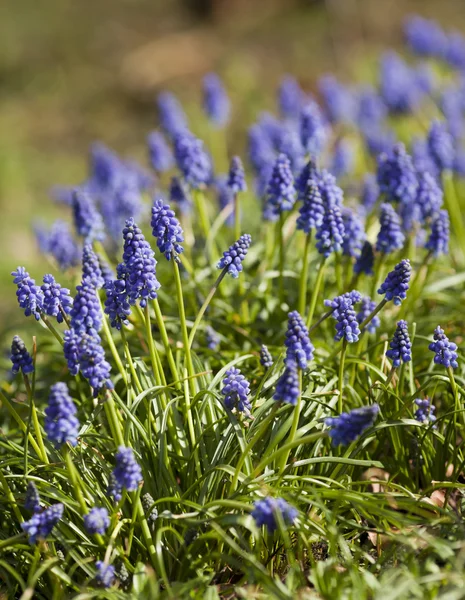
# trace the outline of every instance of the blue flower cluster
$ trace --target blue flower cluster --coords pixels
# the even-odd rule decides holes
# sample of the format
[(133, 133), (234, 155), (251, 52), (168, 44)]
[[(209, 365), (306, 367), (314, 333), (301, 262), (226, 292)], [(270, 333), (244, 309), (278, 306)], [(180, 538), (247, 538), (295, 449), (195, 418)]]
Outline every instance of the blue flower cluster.
[(376, 250), (385, 254), (390, 254), (400, 249), (404, 246), (405, 236), (402, 230), (401, 221), (391, 204), (385, 203), (381, 205), (380, 211), (380, 230), (378, 234), (376, 245)]
[(229, 119), (231, 107), (230, 102), (223, 84), (218, 76), (213, 73), (205, 75), (203, 82), (203, 105), (205, 113), (213, 124), (218, 127), (224, 127), (227, 123)]
[(35, 544), (37, 540), (45, 540), (51, 533), (54, 528), (62, 518), (64, 510), (63, 504), (57, 503), (40, 512), (36, 512), (29, 521), (21, 522), (21, 527), (28, 537), (29, 542), (31, 545)]
[(414, 202), (417, 194), (418, 186), (418, 182), (416, 173), (411, 156), (406, 151), (405, 146), (401, 143), (397, 143), (389, 153), (381, 154), (378, 159), (378, 163), (377, 180), (381, 191), (389, 202), (398, 203), (410, 204)]
[(358, 341), (360, 334), (359, 324), (357, 320), (357, 315), (353, 306), (361, 301), (361, 294), (355, 290), (337, 297), (332, 300), (325, 300), (324, 304), (332, 308), (332, 316), (337, 320), (336, 327), (336, 334), (334, 338), (336, 342), (344, 338), (349, 343), (354, 343)]
[(332, 440), (333, 446), (343, 445), (347, 445), (354, 441), (367, 429), (372, 426), (379, 412), (379, 408), (377, 404), (355, 409), (347, 413), (342, 413), (336, 417), (330, 417), (325, 419), (325, 424), (331, 428), (329, 434)]
[(423, 399), (415, 399), (415, 403), (418, 407), (415, 413), (415, 419), (423, 423), (428, 424), (434, 423), (436, 420), (436, 416), (434, 415), (435, 407), (428, 398)]
[(449, 340), (444, 331), (439, 325), (435, 330), (433, 335), (434, 341), (429, 344), (429, 349), (435, 353), (434, 360), (435, 364), (439, 364), (448, 368), (450, 367), (454, 369), (458, 367), (458, 363), (457, 361), (458, 355), (456, 351), (457, 349), (457, 345)]
[(404, 259), (395, 266), (394, 270), (390, 271), (378, 291), (379, 294), (384, 294), (386, 300), (393, 300), (395, 305), (400, 305), (402, 301), (406, 298), (406, 293), (409, 288), (409, 285), (411, 273), (411, 267), (409, 259)]
[(112, 586), (114, 582), (115, 578), (115, 570), (114, 566), (102, 561), (96, 561), (96, 566), (97, 572), (95, 578), (96, 584), (104, 588), (108, 588)]
[(31, 512), (36, 513), (40, 511), (41, 507), (41, 502), (39, 493), (35, 484), (33, 481), (29, 481), (27, 487), (24, 503), (24, 507)]
[(224, 402), (226, 407), (230, 410), (236, 409), (240, 412), (244, 412), (246, 415), (250, 415), (251, 404), (248, 398), (250, 391), (249, 383), (237, 368), (232, 367), (226, 371), (221, 392), (224, 396)]
[(179, 261), (178, 255), (182, 253), (184, 249), (181, 244), (184, 240), (182, 228), (172, 209), (160, 199), (154, 201), (152, 208), (152, 216), (151, 220), (152, 234), (156, 238), (158, 247), (161, 253), (164, 254), (167, 260), (173, 259)]
[(300, 387), (297, 362), (289, 361), (287, 364), (283, 373), (278, 380), (273, 398), (277, 401), (281, 401), (292, 405), (296, 405), (300, 394)]
[(251, 514), (258, 526), (265, 526), (270, 533), (273, 533), (278, 527), (280, 520), (285, 525), (293, 525), (298, 515), (298, 511), (282, 498), (267, 497), (262, 500), (256, 501), (254, 504), (254, 509)]
[(206, 338), (206, 343), (207, 347), (211, 350), (216, 350), (218, 347), (220, 343), (220, 337), (216, 331), (210, 326), (207, 326), (205, 334)]
[(45, 411), (45, 416), (44, 428), (50, 441), (54, 444), (56, 448), (60, 448), (63, 444), (68, 443), (74, 447), (77, 443), (77, 439), (79, 428), (79, 422), (76, 416), (77, 410), (71, 397), (70, 397), (67, 385), (62, 381), (51, 386), (50, 391), (48, 405)]
[(243, 234), (228, 250), (223, 253), (223, 256), (218, 263), (217, 268), (220, 269), (227, 269), (227, 271), (233, 278), (237, 278), (243, 269), (242, 263), (246, 256), (252, 240), (250, 234)]
[(268, 368), (270, 368), (273, 364), (273, 359), (271, 354), (267, 346), (266, 345), (262, 345), (260, 351), (260, 363), (263, 367)]
[(170, 170), (174, 164), (174, 158), (171, 149), (162, 133), (158, 131), (150, 133), (147, 140), (150, 161), (152, 166), (157, 172), (162, 173)]
[(81, 250), (78, 244), (72, 237), (69, 226), (65, 221), (60, 220), (56, 220), (48, 231), (38, 224), (35, 228), (36, 236), (39, 246), (40, 251), (46, 254), (50, 254), (56, 262), (60, 270), (64, 271), (79, 264), (81, 254)]
[(110, 521), (107, 509), (103, 507), (94, 507), (88, 514), (84, 515), (84, 525), (87, 533), (92, 534), (99, 534), (103, 535), (106, 531), (110, 525)]
[(122, 498), (122, 490), (133, 491), (137, 490), (142, 480), (142, 472), (140, 466), (135, 459), (133, 449), (129, 447), (119, 446), (118, 451), (115, 457), (116, 465), (112, 472), (112, 479), (109, 492), (117, 502)]
[(425, 245), (425, 248), (431, 251), (434, 256), (438, 256), (441, 254), (447, 254), (449, 246), (450, 228), (449, 213), (445, 210), (441, 210), (433, 220), (431, 226), (431, 233)]
[(386, 356), (392, 360), (392, 367), (399, 367), (401, 363), (410, 362), (412, 358), (411, 351), (411, 344), (408, 331), (408, 323), (404, 320), (397, 321), (397, 326), (392, 340), (390, 343), (390, 347), (386, 352)]
[(243, 192), (247, 190), (247, 185), (246, 185), (244, 168), (241, 159), (237, 156), (233, 156), (231, 160), (228, 178), (227, 181), (227, 186), (231, 191), (233, 195)]
[(309, 361), (313, 360), (314, 347), (310, 339), (308, 330), (300, 314), (296, 311), (293, 311), (288, 314), (288, 327), (285, 335), (286, 357), (285, 361), (287, 366), (295, 362), (300, 369), (305, 370)]
[(365, 273), (367, 275), (373, 275), (374, 258), (374, 254), (372, 245), (369, 241), (365, 241), (362, 247), (360, 255), (357, 259), (355, 263), (353, 268), (355, 274)]
[(17, 289), (16, 294), (20, 308), (24, 309), (25, 316), (34, 316), (36, 320), (40, 320), (40, 316), (43, 309), (44, 296), (40, 287), (35, 285), (35, 280), (30, 277), (29, 274), (24, 267), (19, 267), (10, 274), (14, 277), (13, 283), (17, 285)]
[(21, 370), (24, 375), (34, 372), (34, 367), (32, 358), (27, 350), (24, 342), (19, 336), (15, 335), (12, 340), (11, 351), (12, 373), (15, 374)]
[(46, 315), (56, 317), (58, 323), (63, 322), (64, 316), (70, 314), (73, 303), (69, 289), (62, 287), (50, 273), (43, 276), (43, 285), (40, 287), (43, 294), (43, 310)]
[(296, 198), (296, 193), (293, 176), (289, 159), (285, 154), (279, 154), (274, 165), (271, 177), (268, 183), (267, 196), (267, 201), (264, 208), (264, 217), (266, 220), (275, 221), (282, 212), (291, 210), (294, 205)]
[(203, 148), (203, 142), (188, 131), (184, 131), (177, 134), (174, 140), (174, 154), (177, 165), (188, 185), (195, 189), (201, 188), (209, 183), (212, 178), (212, 165), (210, 157)]

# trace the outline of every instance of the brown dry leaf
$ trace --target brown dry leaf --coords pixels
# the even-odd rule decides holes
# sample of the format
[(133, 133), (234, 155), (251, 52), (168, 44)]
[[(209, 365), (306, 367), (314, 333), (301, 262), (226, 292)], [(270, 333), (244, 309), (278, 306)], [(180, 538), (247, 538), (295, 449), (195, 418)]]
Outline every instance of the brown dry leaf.
[(379, 468), (373, 467), (366, 470), (362, 475), (362, 479), (365, 480), (372, 481), (371, 487), (373, 492), (376, 493), (384, 492), (385, 488), (380, 482), (384, 481), (386, 482), (390, 479), (390, 474), (386, 471)]

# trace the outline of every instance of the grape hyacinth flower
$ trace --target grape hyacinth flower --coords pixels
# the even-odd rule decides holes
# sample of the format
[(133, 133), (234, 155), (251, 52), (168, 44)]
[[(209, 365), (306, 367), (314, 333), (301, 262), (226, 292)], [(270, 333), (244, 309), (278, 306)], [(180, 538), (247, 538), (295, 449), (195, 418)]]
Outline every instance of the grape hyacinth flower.
[(93, 285), (96, 289), (100, 289), (103, 285), (104, 282), (101, 268), (99, 258), (90, 244), (85, 244), (83, 248), (82, 259), (82, 279), (87, 281)]
[(252, 240), (250, 234), (243, 234), (228, 250), (223, 253), (223, 256), (217, 264), (217, 269), (226, 269), (229, 274), (234, 278), (237, 278), (243, 269), (242, 262), (246, 256)]
[(56, 448), (60, 448), (63, 444), (68, 443), (73, 446), (76, 446), (79, 427), (79, 422), (76, 416), (77, 410), (72, 399), (69, 394), (67, 385), (62, 382), (51, 385), (48, 406), (45, 410), (45, 416), (44, 428), (50, 441), (54, 444)]
[(104, 390), (109, 389), (113, 389), (113, 384), (110, 379), (111, 366), (106, 360), (100, 337), (96, 332), (91, 330), (87, 333), (82, 334), (77, 341), (77, 358), (79, 367), (82, 374), (88, 381), (93, 390), (93, 396), (96, 397)]
[(299, 116), (304, 95), (300, 86), (295, 78), (287, 74), (281, 81), (278, 92), (278, 103), (281, 116), (286, 119), (297, 119)]
[(307, 183), (305, 193), (301, 199), (303, 200), (302, 205), (299, 210), (299, 216), (297, 220), (297, 229), (304, 231), (307, 235), (313, 229), (321, 226), (325, 213), (323, 201), (317, 183), (310, 178)]
[(33, 481), (29, 481), (28, 484), (25, 497), (24, 506), (26, 509), (35, 513), (39, 512), (41, 507), (40, 496), (36, 486)]
[(43, 304), (43, 310), (46, 315), (56, 317), (58, 323), (62, 323), (64, 319), (64, 314), (66, 315), (70, 314), (73, 303), (69, 289), (63, 287), (57, 282), (56, 282), (52, 274), (46, 274), (43, 278), (43, 284), (41, 287), (44, 297)]
[(280, 154), (276, 160), (268, 185), (267, 192), (267, 199), (264, 210), (264, 216), (266, 220), (275, 221), (282, 212), (291, 210), (294, 205), (296, 198), (296, 191), (294, 185), (294, 180), (289, 160), (286, 155)]
[(139, 300), (140, 306), (144, 309), (149, 299), (155, 299), (160, 285), (156, 277), (156, 266), (157, 262), (150, 244), (146, 240), (140, 229), (135, 222), (133, 218), (129, 218), (126, 222), (123, 232), (124, 245), (123, 250), (123, 261), (119, 264), (117, 269), (118, 279), (124, 279), (126, 284), (126, 290), (130, 304), (133, 305)]
[(382, 96), (390, 111), (394, 113), (407, 114), (412, 113), (417, 110), (424, 94), (415, 77), (415, 73), (396, 52), (391, 51), (384, 54), (381, 61), (380, 70), (380, 89)]
[(221, 392), (224, 396), (224, 402), (226, 407), (230, 410), (236, 409), (240, 412), (244, 412), (248, 417), (250, 414), (251, 404), (248, 398), (250, 391), (249, 383), (237, 368), (232, 367), (226, 371)]
[(433, 220), (431, 226), (431, 233), (425, 245), (425, 248), (432, 252), (435, 257), (439, 256), (441, 254), (448, 254), (449, 247), (450, 225), (448, 210), (441, 210)]
[(372, 245), (369, 241), (365, 241), (362, 247), (360, 255), (357, 259), (354, 265), (353, 269), (355, 274), (365, 273), (367, 275), (373, 275), (374, 258), (374, 254)]
[(161, 253), (164, 254), (167, 260), (173, 259), (179, 263), (178, 255), (182, 253), (185, 249), (180, 245), (184, 240), (182, 228), (172, 209), (160, 199), (154, 201), (152, 208), (152, 215), (151, 219), (152, 235), (156, 238), (158, 247)]
[(430, 424), (436, 422), (436, 416), (434, 415), (435, 407), (428, 398), (423, 399), (415, 399), (415, 403), (418, 408), (415, 413), (414, 416), (416, 420), (426, 424)]
[(355, 150), (353, 142), (349, 139), (339, 139), (335, 146), (332, 160), (331, 171), (338, 178), (351, 174), (353, 172), (355, 159)]
[(363, 86), (358, 93), (358, 102), (356, 120), (361, 130), (364, 131), (375, 128), (379, 129), (387, 116), (388, 111), (387, 107), (380, 94), (371, 86)]
[(210, 183), (212, 176), (212, 165), (210, 157), (203, 148), (203, 142), (188, 131), (176, 135), (174, 142), (174, 153), (177, 165), (188, 185), (195, 189), (201, 188)]
[(343, 220), (340, 208), (336, 203), (332, 206), (326, 206), (321, 225), (317, 228), (316, 239), (317, 240), (316, 247), (321, 255), (322, 254), (326, 258), (333, 252), (337, 252), (341, 250), (343, 246), (345, 233)]
[(443, 170), (452, 169), (454, 161), (454, 153), (455, 155), (453, 139), (447, 129), (447, 124), (436, 120), (431, 123), (431, 124), (427, 139), (429, 151), (438, 169), (442, 172)]
[(458, 363), (457, 361), (458, 355), (456, 351), (457, 349), (457, 345), (449, 340), (444, 331), (439, 325), (435, 330), (433, 337), (435, 341), (429, 344), (429, 349), (435, 353), (434, 363), (442, 365), (448, 368), (450, 367), (454, 369), (458, 367)]
[(273, 358), (266, 345), (262, 345), (260, 351), (260, 363), (263, 367), (268, 368), (269, 368), (274, 365), (273, 364)]
[(453, 67), (461, 70), (465, 69), (465, 40), (461, 32), (455, 31), (447, 35), (447, 40), (445, 52), (445, 60)]
[(210, 326), (207, 326), (205, 334), (206, 342), (207, 347), (211, 350), (216, 350), (218, 347), (220, 343), (220, 337), (216, 331)]
[(170, 184), (169, 195), (170, 201), (174, 203), (178, 206), (181, 213), (188, 213), (191, 209), (192, 204), (187, 188), (183, 183), (179, 177), (172, 177)]
[(357, 320), (357, 316), (354, 308), (354, 304), (360, 302), (361, 298), (360, 293), (355, 291), (347, 293), (337, 297), (333, 300), (325, 300), (325, 305), (333, 308), (332, 316), (337, 320), (336, 327), (336, 334), (333, 340), (338, 341), (343, 339), (349, 343), (354, 343), (358, 341), (360, 334), (359, 324)]
[(61, 220), (56, 220), (52, 225), (50, 231), (44, 231), (36, 228), (36, 235), (38, 239), (41, 252), (52, 255), (60, 270), (64, 271), (71, 267), (75, 266), (79, 264), (81, 253), (78, 245), (72, 236), (68, 224)]
[(436, 179), (429, 172), (418, 172), (418, 178), (419, 186), (415, 202), (415, 206), (419, 213), (419, 219), (421, 223), (425, 223), (426, 220), (430, 218), (434, 218), (438, 213), (443, 203), (443, 192)]
[(379, 197), (380, 192), (376, 177), (373, 173), (369, 173), (364, 176), (361, 194), (361, 201), (365, 214), (370, 213), (374, 207)]
[(370, 154), (375, 158), (384, 153), (389, 153), (392, 149), (396, 140), (394, 132), (385, 126), (376, 125), (374, 126), (366, 127), (361, 131), (366, 149)]
[(276, 389), (273, 396), (274, 400), (283, 402), (295, 406), (300, 394), (300, 385), (297, 364), (293, 361), (287, 361), (285, 370), (278, 380), (276, 385)]
[(27, 350), (24, 341), (17, 335), (15, 335), (12, 340), (11, 351), (12, 373), (17, 374), (21, 370), (24, 375), (34, 372), (34, 367), (32, 358)]
[(125, 488), (129, 491), (136, 491), (142, 479), (142, 471), (134, 456), (132, 448), (123, 446), (119, 446), (115, 459), (116, 459), (116, 465), (112, 473), (116, 482), (121, 488)]
[(440, 176), (440, 172), (429, 150), (427, 139), (419, 138), (414, 138), (412, 141), (411, 148), (413, 164), (418, 174), (427, 172), (433, 177), (438, 180)]
[(411, 156), (406, 151), (404, 144), (396, 143), (390, 153), (383, 153), (378, 158), (377, 180), (381, 191), (389, 202), (396, 203), (401, 203), (409, 205), (415, 201), (418, 189), (418, 182), (417, 177)]
[(314, 159), (310, 158), (305, 164), (300, 173), (297, 177), (295, 183), (299, 201), (304, 201), (310, 186), (321, 184), (323, 180), (322, 177), (322, 173), (317, 167)]
[(298, 515), (298, 511), (294, 507), (289, 504), (282, 498), (267, 497), (254, 503), (254, 509), (251, 514), (258, 527), (265, 526), (270, 533), (273, 533), (278, 527), (277, 513), (280, 515), (285, 525), (293, 525), (294, 522)]
[(76, 287), (77, 292), (73, 302), (72, 308), (70, 312), (71, 322), (71, 326), (77, 333), (81, 333), (93, 330), (97, 332), (101, 329), (102, 323), (102, 314), (100, 304), (97, 295), (96, 289), (89, 279), (83, 279), (82, 283)]
[(434, 20), (427, 19), (417, 15), (407, 18), (404, 25), (404, 32), (406, 40), (411, 50), (415, 53), (421, 56), (434, 57), (442, 57), (446, 48), (447, 39), (445, 34)]
[(149, 522), (153, 523), (157, 520), (158, 516), (158, 509), (154, 506), (155, 504), (154, 498), (152, 497), (150, 493), (146, 493), (142, 496), (141, 500), (143, 508)]
[(44, 296), (42, 291), (39, 287), (35, 285), (35, 280), (30, 277), (29, 274), (24, 267), (19, 267), (10, 274), (14, 277), (13, 283), (17, 285), (17, 289), (16, 294), (20, 308), (24, 309), (25, 316), (33, 315), (37, 321), (39, 320), (43, 309)]
[(313, 360), (314, 347), (310, 340), (309, 333), (304, 321), (301, 316), (297, 311), (293, 311), (288, 314), (288, 325), (285, 337), (285, 345), (287, 349), (285, 363), (288, 365), (295, 362), (300, 369), (306, 369), (309, 361)]
[(376, 403), (372, 405), (355, 409), (347, 413), (342, 413), (336, 417), (330, 417), (325, 419), (325, 424), (331, 428), (329, 434), (332, 440), (332, 446), (347, 445), (354, 441), (367, 429), (373, 425), (379, 411), (379, 407)]
[(162, 127), (171, 138), (174, 138), (179, 133), (187, 130), (187, 117), (178, 99), (171, 92), (161, 92), (157, 98), (157, 103), (160, 120)]
[(43, 540), (50, 535), (53, 529), (62, 518), (64, 510), (63, 504), (57, 503), (40, 512), (36, 512), (29, 521), (21, 522), (21, 527), (28, 536), (28, 540), (31, 545), (35, 544), (38, 539)]
[(233, 156), (231, 160), (229, 173), (227, 181), (227, 186), (231, 191), (233, 195), (243, 192), (247, 190), (247, 185), (246, 185), (244, 168), (241, 159), (237, 156)]
[(121, 501), (122, 497), (122, 493), (123, 489), (119, 482), (116, 479), (113, 473), (111, 473), (109, 479), (109, 483), (107, 491), (107, 495), (111, 497), (117, 503)]
[(216, 74), (210, 73), (205, 76), (203, 80), (203, 108), (210, 121), (216, 126), (220, 128), (224, 127), (228, 123), (230, 115), (231, 104), (221, 80)]
[(171, 149), (162, 133), (158, 131), (154, 131), (149, 134), (147, 140), (150, 162), (155, 171), (162, 173), (171, 169), (174, 164), (174, 157)]
[[(361, 303), (360, 311), (356, 314), (357, 321), (360, 325), (368, 318), (375, 309), (377, 305), (375, 301), (372, 301), (370, 297), (366, 296), (362, 298)], [(376, 329), (381, 325), (380, 319), (376, 314), (366, 326), (366, 330), (370, 333), (375, 333)]]
[(407, 321), (401, 320), (397, 322), (397, 326), (392, 340), (390, 343), (390, 348), (386, 352), (386, 356), (392, 360), (392, 367), (399, 367), (401, 363), (410, 362), (412, 357), (411, 354), (411, 344), (408, 331), (408, 326)]
[(342, 212), (344, 228), (344, 234), (342, 250), (343, 255), (350, 256), (356, 258), (360, 256), (366, 237), (364, 226), (360, 218), (356, 214), (355, 212), (345, 207)]
[(119, 330), (120, 330), (123, 324), (126, 325), (130, 324), (127, 317), (131, 314), (131, 307), (126, 289), (126, 283), (124, 279), (119, 280), (118, 279), (107, 282), (105, 285), (106, 296), (104, 312), (109, 315), (111, 326)]
[(72, 328), (64, 332), (63, 351), (65, 358), (67, 362), (68, 369), (71, 375), (77, 375), (80, 369), (79, 365), (78, 346), (79, 335)]
[(394, 270), (389, 272), (384, 282), (378, 290), (378, 294), (384, 294), (387, 301), (392, 300), (395, 305), (400, 305), (402, 301), (406, 298), (406, 293), (409, 288), (409, 284), (411, 273), (411, 267), (409, 259), (404, 259), (395, 266)]
[(356, 104), (353, 92), (346, 86), (341, 83), (332, 75), (325, 75), (319, 79), (318, 85), (319, 91), (323, 99), (329, 120), (333, 123), (349, 123), (353, 122), (355, 115)]
[(400, 217), (395, 211), (392, 205), (388, 203), (383, 203), (380, 208), (380, 230), (377, 237), (376, 250), (385, 254), (390, 254), (402, 248), (405, 242), (405, 236), (402, 230)]
[(287, 124), (282, 127), (280, 134), (279, 140), (276, 146), (277, 151), (281, 154), (285, 154), (288, 158), (290, 162), (292, 172), (295, 174), (299, 172), (304, 162), (305, 157), (304, 149), (301, 142), (299, 134), (293, 125)]
[(72, 203), (74, 223), (76, 231), (79, 236), (83, 237), (86, 242), (91, 243), (95, 240), (102, 241), (105, 237), (103, 220), (101, 215), (96, 208), (91, 198), (88, 194), (76, 189), (73, 193)]
[(248, 158), (253, 167), (256, 174), (260, 174), (264, 170), (270, 165), (274, 163), (276, 156), (273, 144), (263, 127), (259, 124), (255, 124), (248, 130)]
[(301, 142), (307, 154), (318, 156), (323, 150), (327, 140), (327, 131), (320, 108), (314, 101), (307, 103), (302, 109), (300, 115), (300, 134)]
[(109, 588), (113, 585), (115, 578), (115, 569), (113, 565), (110, 565), (105, 562), (99, 560), (95, 562), (97, 571), (95, 578), (95, 582), (100, 586), (104, 588)]
[(104, 535), (107, 529), (110, 525), (110, 521), (107, 509), (103, 507), (94, 507), (88, 514), (84, 515), (84, 526), (88, 534), (99, 534)]

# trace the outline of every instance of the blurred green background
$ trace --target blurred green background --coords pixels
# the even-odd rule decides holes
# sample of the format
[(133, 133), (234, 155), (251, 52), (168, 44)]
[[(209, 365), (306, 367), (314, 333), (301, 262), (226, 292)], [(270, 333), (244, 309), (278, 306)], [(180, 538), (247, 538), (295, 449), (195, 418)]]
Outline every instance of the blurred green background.
[(25, 324), (17, 305), (9, 272), (18, 265), (24, 265), (38, 281), (51, 267), (39, 256), (31, 229), (31, 222), (42, 219), (48, 222), (67, 210), (54, 205), (47, 192), (54, 184), (74, 184), (85, 177), (88, 146), (99, 139), (127, 157), (140, 158), (145, 165), (145, 135), (157, 125), (154, 98), (163, 87), (176, 92), (194, 119), (202, 119), (199, 108), (201, 76), (214, 69), (223, 77), (234, 102), (234, 123), (229, 142), (243, 155), (245, 139), (242, 135), (260, 110), (273, 108), (274, 91), (284, 72), (296, 74), (305, 89), (312, 90), (319, 75), (331, 70), (347, 82), (355, 77), (374, 78), (377, 54), (387, 46), (400, 47), (402, 43), (401, 23), (406, 14), (417, 13), (438, 19), (445, 27), (463, 28), (465, 21), (465, 0), (188, 0), (5, 0), (0, 3), (0, 311), (3, 332)]

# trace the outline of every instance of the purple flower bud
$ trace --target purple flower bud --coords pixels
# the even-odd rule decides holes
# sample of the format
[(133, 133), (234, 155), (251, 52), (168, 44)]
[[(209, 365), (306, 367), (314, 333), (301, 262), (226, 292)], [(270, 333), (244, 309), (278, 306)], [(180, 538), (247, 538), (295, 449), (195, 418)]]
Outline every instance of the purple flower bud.
[(51, 386), (50, 391), (48, 406), (45, 410), (45, 416), (44, 428), (49, 440), (54, 444), (56, 448), (60, 448), (63, 444), (68, 443), (76, 447), (79, 428), (79, 422), (76, 416), (77, 410), (69, 394), (67, 384), (60, 382)]
[(25, 344), (19, 336), (15, 335), (12, 340), (11, 351), (12, 373), (15, 374), (21, 370), (23, 374), (33, 373), (34, 369), (33, 360), (26, 348)]
[(249, 383), (241, 373), (239, 369), (233, 367), (226, 371), (221, 392), (224, 396), (224, 402), (226, 407), (230, 410), (236, 409), (240, 412), (244, 412), (248, 417), (250, 414), (251, 404), (248, 398), (250, 391)]

